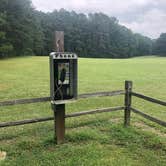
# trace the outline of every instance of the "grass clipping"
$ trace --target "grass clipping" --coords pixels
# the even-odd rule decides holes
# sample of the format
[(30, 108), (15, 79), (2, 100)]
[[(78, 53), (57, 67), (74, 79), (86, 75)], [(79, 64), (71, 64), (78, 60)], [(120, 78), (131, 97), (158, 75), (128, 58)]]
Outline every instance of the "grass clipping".
[(5, 160), (7, 153), (3, 151), (0, 151), (0, 161), (3, 160)]

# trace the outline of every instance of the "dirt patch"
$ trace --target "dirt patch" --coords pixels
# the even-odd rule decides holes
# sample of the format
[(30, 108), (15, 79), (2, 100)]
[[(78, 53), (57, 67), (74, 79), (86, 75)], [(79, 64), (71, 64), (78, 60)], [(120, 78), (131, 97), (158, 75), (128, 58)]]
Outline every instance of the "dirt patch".
[(9, 85), (7, 84), (0, 84), (0, 91), (5, 90), (9, 88)]
[(90, 127), (88, 126), (80, 126), (72, 128), (67, 128), (68, 131), (78, 131), (78, 127), (80, 132), (80, 130), (90, 129)]
[(3, 151), (0, 151), (0, 160), (5, 160), (7, 153)]
[(122, 118), (115, 118), (108, 120), (112, 123), (117, 123), (117, 124), (122, 122)]
[(149, 131), (157, 135), (162, 137), (166, 137), (166, 134), (161, 132), (161, 131), (154, 128), (142, 122), (134, 122), (133, 125), (143, 130), (144, 131)]

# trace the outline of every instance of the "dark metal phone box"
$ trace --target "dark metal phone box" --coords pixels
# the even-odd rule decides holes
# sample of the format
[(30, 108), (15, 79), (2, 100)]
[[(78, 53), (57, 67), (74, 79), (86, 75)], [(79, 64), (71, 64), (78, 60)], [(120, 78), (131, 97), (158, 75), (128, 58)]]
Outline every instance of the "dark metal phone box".
[(77, 97), (77, 62), (78, 58), (76, 54), (75, 53), (59, 52), (54, 52), (50, 53), (50, 87), (51, 101), (61, 100), (76, 99)]

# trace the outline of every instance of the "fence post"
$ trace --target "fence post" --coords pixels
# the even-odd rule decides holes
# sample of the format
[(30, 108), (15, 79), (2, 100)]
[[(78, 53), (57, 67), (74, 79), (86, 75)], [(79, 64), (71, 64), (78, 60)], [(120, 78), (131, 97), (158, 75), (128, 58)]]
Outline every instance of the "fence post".
[(55, 136), (55, 140), (57, 144), (60, 144), (64, 142), (65, 132), (65, 104), (57, 104), (59, 105), (54, 105), (54, 124)]
[(125, 81), (125, 102), (124, 117), (124, 126), (126, 127), (130, 125), (130, 118), (131, 108), (130, 110), (131, 104), (131, 99), (132, 85), (132, 81)]
[(55, 51), (58, 52), (64, 52), (64, 32), (62, 31), (56, 31), (55, 34), (54, 47)]
[[(55, 140), (57, 144), (60, 144), (64, 142), (65, 132), (65, 104), (56, 104), (53, 106), (54, 116), (54, 124), (55, 136)], [(62, 31), (56, 31), (55, 34), (55, 44), (54, 48), (56, 52), (64, 52), (64, 32)]]

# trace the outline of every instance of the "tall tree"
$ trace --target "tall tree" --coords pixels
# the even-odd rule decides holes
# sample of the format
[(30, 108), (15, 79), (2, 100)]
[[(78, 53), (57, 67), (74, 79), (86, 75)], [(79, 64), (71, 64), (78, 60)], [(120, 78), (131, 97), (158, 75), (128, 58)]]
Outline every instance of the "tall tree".
[(54, 32), (56, 30), (61, 30), (65, 32), (65, 50), (74, 52), (78, 53), (82, 57), (93, 57), (116, 58), (125, 58), (142, 55), (146, 55), (151, 53), (152, 45), (152, 40), (139, 34), (134, 34), (132, 31), (125, 27), (120, 25), (115, 17), (110, 17), (102, 13), (98, 13), (90, 14), (88, 16), (81, 13), (79, 14), (73, 11), (71, 12), (62, 9), (58, 11), (56, 10), (49, 13), (45, 13), (35, 10), (32, 5), (31, 0), (0, 0), (0, 56), (4, 56), (9, 55), (12, 50), (12, 55), (42, 55), (47, 55), (53, 50)]
[(7, 23), (6, 8), (7, 0), (1, 0), (0, 3), (1, 1), (0, 10), (0, 58), (3, 57), (9, 56), (10, 55), (12, 50), (13, 50), (13, 47), (9, 40), (6, 37), (6, 31)]
[(162, 56), (166, 56), (166, 33), (162, 33), (159, 38), (155, 41), (154, 48), (154, 53)]
[(14, 48), (14, 51), (15, 55), (30, 55), (35, 54), (33, 53), (40, 54), (41, 53), (42, 41), (43, 40), (42, 35), (43, 35), (41, 29), (40, 30), (40, 25), (37, 20), (39, 19), (37, 17), (36, 19), (35, 11), (33, 8), (30, 0), (13, 0), (9, 2), (8, 1), (6, 10), (7, 16), (7, 20), (9, 24), (7, 28), (7, 38), (11, 41)]
[(149, 38), (141, 35), (139, 34), (135, 34), (135, 36), (137, 43), (137, 56), (148, 55), (152, 54), (153, 41)]

